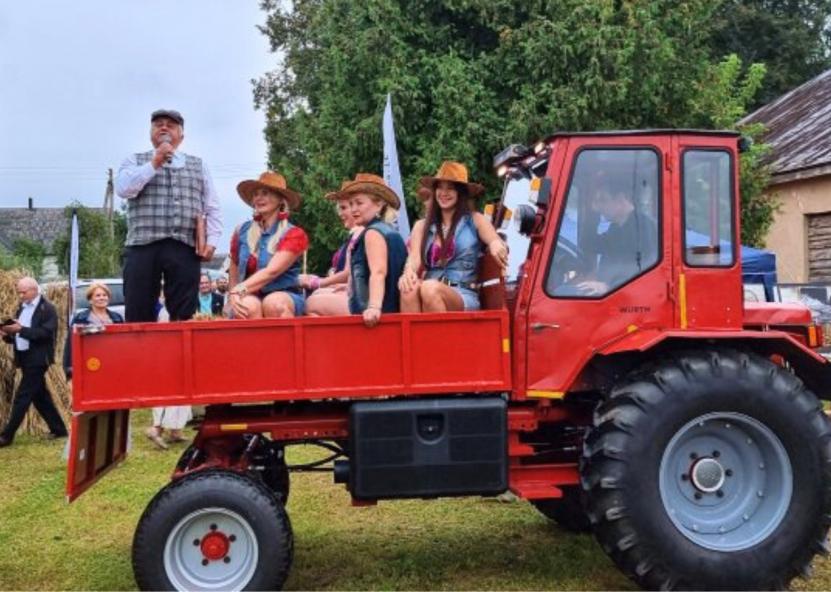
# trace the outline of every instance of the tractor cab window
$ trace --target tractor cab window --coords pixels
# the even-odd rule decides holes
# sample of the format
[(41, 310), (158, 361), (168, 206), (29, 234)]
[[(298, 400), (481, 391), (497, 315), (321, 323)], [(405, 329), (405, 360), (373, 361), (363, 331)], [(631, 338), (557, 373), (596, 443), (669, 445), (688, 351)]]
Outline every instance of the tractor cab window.
[(652, 268), (659, 260), (659, 228), (660, 210), (659, 157), (655, 151), (648, 149), (587, 149), (579, 153), (571, 179), (564, 210), (560, 221), (556, 246), (550, 262), (545, 291), (550, 295), (560, 297), (597, 298), (606, 295)]
[(705, 150), (688, 150), (683, 153), (683, 192), (685, 239), (684, 258), (687, 265), (696, 266), (729, 267), (735, 263), (733, 194), (732, 189), (732, 166), (730, 153), (719, 150)]

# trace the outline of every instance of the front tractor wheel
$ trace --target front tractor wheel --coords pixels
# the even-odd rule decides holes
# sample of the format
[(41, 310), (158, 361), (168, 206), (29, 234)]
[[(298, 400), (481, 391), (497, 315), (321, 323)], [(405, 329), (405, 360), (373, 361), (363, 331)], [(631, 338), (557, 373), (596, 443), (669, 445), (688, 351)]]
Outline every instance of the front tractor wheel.
[(293, 554), (293, 541), (290, 523), (281, 503), (262, 483), (249, 477), (225, 470), (206, 470), (187, 475), (163, 488), (150, 503), (140, 519), (133, 541), (133, 567), (136, 580), (141, 590), (209, 590), (280, 589), (288, 574)]
[(586, 441), (581, 479), (587, 498), (589, 515), (601, 545), (623, 571), (643, 587), (651, 589), (783, 589), (796, 575), (807, 574), (814, 555), (824, 550), (831, 509), (831, 426), (815, 396), (806, 390), (798, 378), (759, 356), (728, 350), (681, 353), (649, 370), (638, 373), (614, 390), (596, 412), (594, 428)]

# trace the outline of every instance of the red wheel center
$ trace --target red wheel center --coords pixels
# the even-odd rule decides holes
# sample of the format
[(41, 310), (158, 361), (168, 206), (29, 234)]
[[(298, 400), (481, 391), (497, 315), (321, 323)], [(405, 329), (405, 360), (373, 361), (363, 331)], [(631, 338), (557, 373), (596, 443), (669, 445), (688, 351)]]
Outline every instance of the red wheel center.
[(217, 531), (212, 531), (204, 536), (200, 545), (201, 551), (204, 557), (211, 561), (215, 561), (220, 560), (226, 556), (230, 547), (230, 542), (227, 536), (221, 532)]

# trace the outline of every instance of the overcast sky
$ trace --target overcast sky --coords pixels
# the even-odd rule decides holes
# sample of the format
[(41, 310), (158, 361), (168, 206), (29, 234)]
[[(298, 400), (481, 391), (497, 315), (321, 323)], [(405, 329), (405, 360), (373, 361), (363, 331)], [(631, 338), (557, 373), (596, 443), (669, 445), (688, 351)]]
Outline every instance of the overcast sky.
[(88, 0), (73, 2), (63, 0), (0, 1), (0, 207), (26, 207), (29, 196), (38, 207), (61, 207), (76, 199), (87, 206), (103, 206), (107, 168), (116, 169), (128, 154), (149, 149), (149, 114), (157, 108), (178, 108), (185, 118), (185, 140), (180, 149), (203, 158), (215, 179), (223, 210), (225, 230), (218, 251), (226, 252), (231, 229), (249, 214), (234, 188), (241, 179), (257, 177), (267, 166), (263, 111), (254, 111), (251, 80), (278, 66), (276, 56), (269, 51), (267, 38), (255, 28), (265, 17), (256, 0)]

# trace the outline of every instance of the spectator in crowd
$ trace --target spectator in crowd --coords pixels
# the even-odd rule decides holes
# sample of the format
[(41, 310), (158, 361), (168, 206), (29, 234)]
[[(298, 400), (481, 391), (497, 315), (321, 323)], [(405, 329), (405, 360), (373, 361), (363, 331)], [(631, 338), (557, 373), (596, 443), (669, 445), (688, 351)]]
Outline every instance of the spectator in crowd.
[[(145, 430), (145, 434), (159, 449), (168, 450), (168, 442), (184, 442), (183, 429), (192, 416), (191, 406), (170, 406), (166, 407), (152, 407), (152, 425)], [(158, 322), (169, 322), (169, 315), (166, 308), (163, 290), (158, 297), (155, 307)], [(167, 441), (165, 437), (165, 430), (168, 430)]]
[[(332, 257), (331, 266), (325, 277), (319, 277), (315, 275), (300, 275), (300, 285), (314, 293), (308, 297), (306, 304), (306, 314), (312, 316), (349, 315), (348, 293), (349, 267), (351, 252), (364, 227), (356, 225), (351, 213), (349, 203), (349, 195), (339, 191), (326, 194), (325, 199), (335, 202), (336, 213), (347, 230), (348, 234), (341, 246), (336, 250)], [(342, 189), (349, 183), (343, 182)]]
[[(183, 430), (187, 423), (192, 417), (192, 411), (191, 406), (186, 405), (178, 406), (156, 407), (152, 408), (152, 425), (146, 430), (145, 434), (159, 449), (166, 450), (169, 448), (169, 443), (178, 443), (186, 441)], [(165, 429), (168, 433), (165, 439)]]
[(228, 302), (228, 293), (229, 285), (228, 278), (224, 275), (220, 275), (216, 281), (216, 293), (222, 297), (223, 303), (223, 311)]
[(236, 228), (231, 240), (231, 262), (229, 270), (230, 282), (234, 286), (229, 293), (229, 299), (235, 318), (292, 317), (304, 314), (305, 302), (303, 291), (298, 282), (301, 268), (301, 256), (308, 246), (308, 237), (304, 231), (289, 221), (290, 211), (299, 209), (301, 197), (288, 187), (284, 177), (276, 172), (266, 171), (256, 180), (247, 180), (240, 183), (237, 188), (241, 199), (254, 210), (253, 219), (245, 222)]
[(212, 291), (212, 282), (207, 274), (200, 275), (199, 290), (199, 313), (204, 315), (221, 316), (224, 304), (224, 300), (221, 295)]
[(72, 326), (79, 325), (105, 326), (114, 323), (123, 323), (124, 319), (121, 314), (108, 308), (111, 297), (111, 289), (105, 284), (96, 282), (89, 285), (85, 293), (89, 306), (77, 312), (71, 320), (64, 349), (63, 364), (65, 373), (68, 379), (72, 379), (71, 344)]
[(155, 320), (154, 308), (163, 278), (166, 304), (171, 320), (187, 320), (196, 313), (198, 302), (197, 293), (200, 271), (200, 258), (207, 261), (212, 257), (222, 228), (218, 198), (210, 174), (201, 159), (177, 150), (184, 138), (184, 119), (177, 110), (157, 110), (151, 114), (150, 139), (154, 150), (133, 154), (122, 163), (116, 179), (116, 190), (119, 196), (127, 200), (127, 233), (123, 276), (126, 320), (130, 322), (151, 322)]
[(29, 408), (33, 404), (50, 429), (50, 439), (67, 437), (67, 430), (46, 386), (45, 374), (49, 366), (53, 363), (58, 319), (54, 306), (40, 294), (37, 282), (32, 277), (23, 277), (15, 284), (20, 303), (14, 319), (5, 319), (0, 327), (4, 341), (13, 345), (15, 365), (22, 369), (22, 379), (13, 402), (8, 422), (0, 434), (0, 447), (10, 446)]
[(469, 182), (467, 168), (459, 162), (444, 161), (435, 176), (422, 178), (421, 184), (429, 193), (422, 192), (428, 201), (425, 218), (417, 221), (413, 228), (408, 262), (399, 282), (402, 312), (479, 310), (480, 306), (477, 279), (480, 256), (484, 246), (504, 268), (507, 264), (507, 248), (490, 222), (475, 209), (475, 198), (484, 192), (484, 186)]
[(399, 198), (380, 176), (367, 173), (358, 173), (353, 181), (347, 183), (341, 192), (349, 197), (350, 209), (356, 225), (364, 227), (353, 248), (350, 261), (350, 281), (349, 308), (351, 314), (361, 314), (366, 327), (374, 327), (380, 321), (382, 312), (399, 312), (399, 298), (398, 283), (407, 255), (407, 250), (401, 235), (390, 225), (395, 219), (400, 203)]

